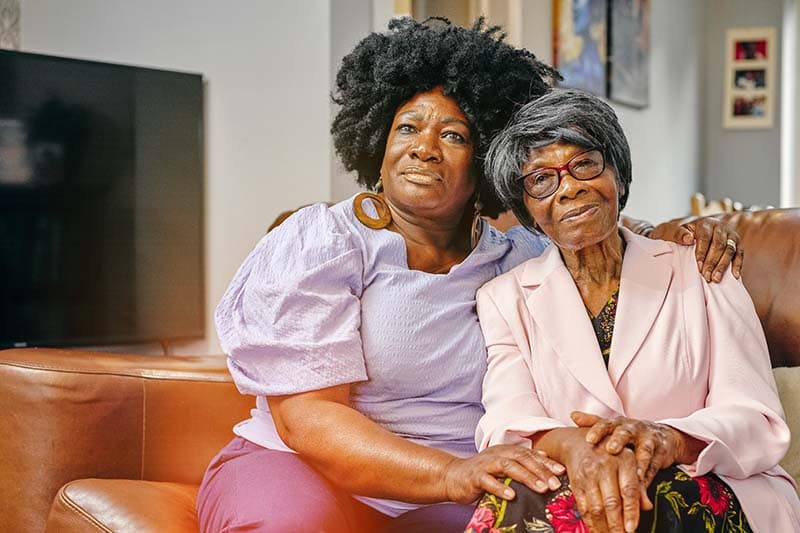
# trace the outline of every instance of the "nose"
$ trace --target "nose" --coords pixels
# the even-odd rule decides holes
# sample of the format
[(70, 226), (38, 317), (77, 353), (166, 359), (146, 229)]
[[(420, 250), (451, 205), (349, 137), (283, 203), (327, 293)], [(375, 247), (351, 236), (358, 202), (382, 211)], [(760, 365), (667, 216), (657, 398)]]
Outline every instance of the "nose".
[(417, 137), (411, 148), (411, 156), (422, 161), (431, 161), (440, 162), (442, 158), (442, 153), (438, 142), (438, 138), (434, 132), (421, 132)]
[(576, 179), (567, 169), (562, 169), (560, 172), (560, 182), (556, 194), (559, 199), (572, 199), (578, 196), (581, 192), (585, 191), (587, 182)]

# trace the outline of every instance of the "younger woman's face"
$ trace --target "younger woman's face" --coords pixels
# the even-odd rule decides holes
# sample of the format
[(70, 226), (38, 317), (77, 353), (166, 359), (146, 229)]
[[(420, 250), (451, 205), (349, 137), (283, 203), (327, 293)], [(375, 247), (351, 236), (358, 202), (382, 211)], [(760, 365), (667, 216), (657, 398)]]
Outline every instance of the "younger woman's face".
[(476, 180), (471, 171), (473, 159), (473, 148), (471, 130), (467, 119), (455, 100), (442, 94), (440, 87), (430, 91), (419, 93), (397, 109), (388, 138), (381, 168), (381, 175), (385, 196), (389, 202), (417, 215), (431, 218), (460, 220), (476, 188)]

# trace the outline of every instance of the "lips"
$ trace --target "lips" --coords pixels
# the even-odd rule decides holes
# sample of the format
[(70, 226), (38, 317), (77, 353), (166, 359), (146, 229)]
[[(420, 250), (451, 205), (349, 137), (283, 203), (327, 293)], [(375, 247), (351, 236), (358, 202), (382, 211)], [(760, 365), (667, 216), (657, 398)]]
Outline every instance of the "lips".
[(593, 210), (597, 209), (597, 204), (587, 204), (572, 209), (566, 212), (560, 219), (561, 222), (571, 219), (574, 219), (588, 213)]
[(441, 181), (442, 177), (438, 173), (418, 167), (408, 167), (401, 172), (405, 179), (413, 183), (424, 185), (431, 184), (437, 181)]

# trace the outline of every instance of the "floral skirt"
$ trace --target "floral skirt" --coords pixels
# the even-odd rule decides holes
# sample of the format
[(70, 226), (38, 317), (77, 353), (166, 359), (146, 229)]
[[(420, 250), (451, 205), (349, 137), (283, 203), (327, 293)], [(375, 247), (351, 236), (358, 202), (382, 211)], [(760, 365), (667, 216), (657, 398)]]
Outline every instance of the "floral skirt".
[[(658, 533), (701, 532), (752, 533), (749, 524), (734, 493), (720, 478), (712, 474), (692, 478), (676, 467), (670, 467), (659, 472), (648, 489), (648, 494), (654, 505), (653, 510), (641, 512), (638, 532)], [(562, 488), (545, 494), (539, 494), (508, 478), (505, 482), (515, 490), (517, 496), (511, 501), (503, 500), (488, 494), (481, 499), (464, 533), (582, 533), (588, 531), (580, 516), (566, 476), (562, 476)]]

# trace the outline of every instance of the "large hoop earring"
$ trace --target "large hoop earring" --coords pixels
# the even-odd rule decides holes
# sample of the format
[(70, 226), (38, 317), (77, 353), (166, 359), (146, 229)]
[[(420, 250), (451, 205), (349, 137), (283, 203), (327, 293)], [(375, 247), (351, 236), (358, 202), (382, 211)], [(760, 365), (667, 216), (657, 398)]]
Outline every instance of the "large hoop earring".
[(470, 242), (471, 249), (475, 248), (480, 240), (483, 226), (481, 212), (483, 206), (480, 200), (480, 195), (478, 192), (474, 205), (474, 213), (471, 227)]
[[(382, 229), (387, 227), (392, 221), (391, 212), (382, 197), (376, 194), (368, 192), (363, 192), (356, 195), (353, 201), (353, 209), (358, 220), (364, 225), (372, 229)], [(365, 199), (371, 199), (378, 215), (378, 218), (371, 218), (364, 210), (362, 204)]]

